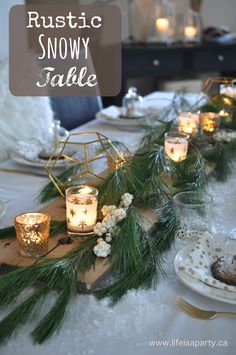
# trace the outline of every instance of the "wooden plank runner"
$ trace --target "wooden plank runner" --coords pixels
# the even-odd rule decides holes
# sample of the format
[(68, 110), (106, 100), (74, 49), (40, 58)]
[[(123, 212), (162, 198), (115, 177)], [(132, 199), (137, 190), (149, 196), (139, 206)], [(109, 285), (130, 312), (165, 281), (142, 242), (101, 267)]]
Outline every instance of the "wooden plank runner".
[[(24, 267), (31, 266), (35, 262), (36, 258), (29, 258), (25, 257), (20, 254), (17, 239), (8, 239), (0, 240), (0, 263), (10, 266), (15, 267)], [(87, 285), (87, 286), (92, 287), (102, 278), (108, 273), (110, 269), (110, 265), (108, 264), (106, 259), (97, 259), (96, 263), (94, 268), (89, 271), (85, 273), (83, 279), (79, 280)], [(53, 220), (61, 221), (65, 219), (66, 215), (65, 204), (65, 200), (62, 198), (58, 198), (40, 210), (42, 212), (48, 213)], [(75, 248), (82, 241), (76, 240), (72, 244), (68, 245), (60, 245), (47, 256), (48, 259), (57, 258), (64, 256), (67, 253)], [(158, 217), (155, 211), (146, 210), (142, 210), (142, 214), (144, 218), (143, 225), (144, 229), (147, 230), (157, 221)], [(66, 236), (66, 232), (57, 235), (53, 238), (50, 238), (49, 245), (49, 250), (56, 246), (58, 240), (64, 236)], [(214, 169), (214, 165), (212, 166), (207, 166), (206, 172), (208, 176)]]

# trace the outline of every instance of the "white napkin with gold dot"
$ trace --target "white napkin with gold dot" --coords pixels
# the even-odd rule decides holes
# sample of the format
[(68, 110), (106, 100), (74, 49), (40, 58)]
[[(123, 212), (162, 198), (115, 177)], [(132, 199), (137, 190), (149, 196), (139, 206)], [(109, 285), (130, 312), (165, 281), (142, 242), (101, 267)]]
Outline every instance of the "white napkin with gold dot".
[(223, 255), (222, 249), (219, 243), (214, 239), (212, 235), (206, 232), (201, 238), (192, 244), (192, 248), (188, 255), (182, 261), (179, 266), (179, 270), (184, 273), (192, 277), (197, 279), (210, 286), (213, 287), (233, 292), (236, 292), (236, 286), (231, 286), (224, 283), (214, 278), (211, 271), (211, 266), (217, 259)]

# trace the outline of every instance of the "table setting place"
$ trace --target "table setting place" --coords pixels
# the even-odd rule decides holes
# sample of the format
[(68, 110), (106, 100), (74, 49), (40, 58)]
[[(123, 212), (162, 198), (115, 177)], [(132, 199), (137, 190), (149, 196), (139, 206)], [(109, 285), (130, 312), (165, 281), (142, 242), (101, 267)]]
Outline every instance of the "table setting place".
[(236, 87), (233, 78), (209, 79), (205, 83), (203, 92), (196, 94), (154, 92), (143, 99), (134, 87), (129, 89), (123, 100), (122, 107), (110, 106), (97, 113), (96, 119), (69, 132), (55, 119), (50, 127), (47, 137), (15, 142), (8, 159), (0, 163), (0, 305), (1, 309), (0, 330), (0, 347), (8, 354), (50, 354), (107, 354), (123, 352), (127, 354), (156, 354), (158, 349), (150, 345), (150, 339), (181, 338), (199, 339), (204, 333), (209, 339), (223, 336), (229, 347), (236, 318), (236, 224), (235, 220), (236, 178)]

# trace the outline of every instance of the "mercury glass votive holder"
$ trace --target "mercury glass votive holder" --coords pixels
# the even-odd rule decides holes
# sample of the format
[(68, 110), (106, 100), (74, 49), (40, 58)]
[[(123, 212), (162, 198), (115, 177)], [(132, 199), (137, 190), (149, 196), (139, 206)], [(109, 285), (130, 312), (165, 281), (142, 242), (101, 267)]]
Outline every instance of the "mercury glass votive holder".
[(219, 113), (209, 112), (202, 112), (200, 118), (200, 124), (202, 132), (208, 135), (210, 135), (216, 133), (217, 130), (219, 125), (220, 119), (220, 115)]
[(18, 241), (21, 255), (28, 257), (40, 257), (48, 251), (49, 236), (51, 216), (43, 213), (30, 212), (16, 216), (14, 221), (17, 239)]
[(69, 235), (78, 236), (85, 236), (88, 234), (92, 234), (95, 225), (97, 221), (97, 212), (98, 198), (97, 200), (98, 191), (96, 188), (89, 186), (83, 185), (70, 187), (66, 191), (66, 209), (67, 227), (67, 231)]

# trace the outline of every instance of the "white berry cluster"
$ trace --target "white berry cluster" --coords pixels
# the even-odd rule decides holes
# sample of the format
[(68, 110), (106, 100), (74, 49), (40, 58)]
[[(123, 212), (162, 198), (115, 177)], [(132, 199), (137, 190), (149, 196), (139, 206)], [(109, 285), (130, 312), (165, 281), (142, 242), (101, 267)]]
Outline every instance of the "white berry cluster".
[(235, 131), (231, 131), (221, 130), (213, 135), (213, 139), (218, 142), (222, 141), (225, 142), (229, 142), (234, 139), (236, 139), (236, 133)]
[(109, 205), (111, 206), (104, 205), (101, 211), (103, 216), (103, 220), (95, 225), (94, 230), (95, 235), (101, 237), (105, 235), (105, 241), (103, 238), (99, 238), (97, 241), (98, 244), (93, 249), (94, 253), (99, 257), (105, 257), (109, 255), (112, 247), (108, 244), (113, 240), (111, 235), (116, 225), (126, 217), (126, 213), (128, 208), (131, 204), (134, 196), (128, 193), (122, 195), (120, 203), (118, 207), (114, 205)]
[(227, 86), (223, 84), (221, 85), (220, 86), (220, 94), (228, 97), (234, 99), (236, 98), (236, 87), (234, 86)]
[(99, 238), (97, 241), (98, 244), (94, 246), (93, 250), (95, 255), (98, 257), (102, 257), (104, 258), (108, 256), (110, 254), (111, 250), (111, 245), (107, 243), (107, 242), (102, 239), (104, 238)]

